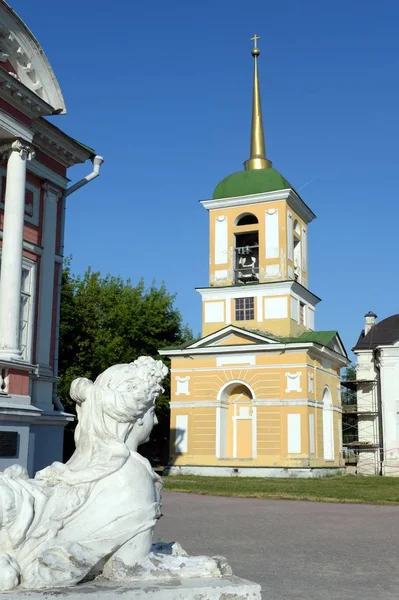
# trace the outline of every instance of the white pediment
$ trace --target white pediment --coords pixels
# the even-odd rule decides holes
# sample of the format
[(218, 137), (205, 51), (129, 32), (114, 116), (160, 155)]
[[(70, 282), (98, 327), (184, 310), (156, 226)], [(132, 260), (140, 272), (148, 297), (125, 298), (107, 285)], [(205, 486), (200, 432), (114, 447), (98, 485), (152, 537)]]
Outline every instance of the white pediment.
[(40, 44), (17, 14), (3, 0), (0, 4), (0, 68), (5, 71), (52, 107), (56, 113), (65, 113), (66, 109), (61, 90), (53, 71)]
[(272, 344), (278, 343), (275, 339), (267, 337), (267, 334), (261, 334), (240, 328), (233, 325), (230, 325), (201, 339), (188, 346), (187, 349), (223, 346), (243, 345)]

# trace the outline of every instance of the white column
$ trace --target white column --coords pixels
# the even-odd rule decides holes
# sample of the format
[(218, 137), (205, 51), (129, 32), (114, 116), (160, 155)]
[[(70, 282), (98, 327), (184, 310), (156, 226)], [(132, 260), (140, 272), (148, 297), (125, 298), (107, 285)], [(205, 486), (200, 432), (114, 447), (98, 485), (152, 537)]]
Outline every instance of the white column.
[(4, 219), (0, 285), (0, 357), (10, 360), (21, 360), (21, 351), (19, 341), (20, 319), (21, 286), (25, 201), (26, 167), (26, 161), (32, 159), (34, 154), (30, 146), (16, 139), (7, 149), (9, 156), (7, 166), (7, 172), (4, 215)]
[(37, 363), (42, 367), (47, 367), (49, 371), (51, 341), (53, 318), (53, 312), (57, 308), (53, 306), (54, 294), (54, 282), (56, 243), (57, 221), (57, 202), (62, 192), (48, 183), (45, 183), (43, 187), (44, 191), (44, 206), (43, 235), (42, 242), (43, 250), (40, 262), (39, 312), (38, 321)]

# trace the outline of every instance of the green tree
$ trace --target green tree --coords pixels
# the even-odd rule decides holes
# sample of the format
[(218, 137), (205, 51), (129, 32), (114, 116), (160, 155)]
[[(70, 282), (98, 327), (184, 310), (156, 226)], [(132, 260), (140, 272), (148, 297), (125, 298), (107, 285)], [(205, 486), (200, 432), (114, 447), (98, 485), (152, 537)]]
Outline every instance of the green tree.
[[(58, 394), (68, 412), (75, 412), (75, 406), (69, 396), (70, 384), (74, 378), (81, 376), (94, 380), (100, 373), (113, 364), (130, 362), (142, 355), (149, 355), (159, 359), (158, 349), (167, 346), (179, 345), (193, 338), (189, 328), (183, 325), (181, 315), (174, 305), (175, 296), (169, 293), (164, 284), (157, 287), (154, 283), (147, 288), (142, 279), (134, 286), (130, 280), (125, 281), (121, 278), (109, 275), (103, 277), (89, 268), (83, 276), (72, 275), (70, 261), (66, 261), (62, 278), (61, 299)], [(165, 392), (158, 400), (156, 408), (160, 424), (154, 431), (153, 439), (158, 438), (155, 447), (163, 446), (162, 452), (167, 453), (166, 446), (169, 433), (169, 406), (170, 380), (167, 376), (165, 383)], [(66, 457), (71, 451), (71, 427), (67, 430)], [(146, 450), (156, 453), (154, 448)], [(164, 360), (169, 368), (168, 361)]]

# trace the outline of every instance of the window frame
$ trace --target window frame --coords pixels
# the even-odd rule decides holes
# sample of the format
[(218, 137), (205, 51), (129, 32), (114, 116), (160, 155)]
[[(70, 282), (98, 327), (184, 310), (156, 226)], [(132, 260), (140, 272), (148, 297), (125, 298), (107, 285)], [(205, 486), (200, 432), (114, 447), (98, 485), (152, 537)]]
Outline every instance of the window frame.
[[(249, 321), (255, 319), (255, 297), (251, 296), (252, 297), (243, 297), (235, 298), (235, 308), (234, 306), (235, 312), (235, 321)], [(251, 303), (249, 302), (252, 301), (252, 306), (247, 306), (247, 303)], [(240, 301), (242, 304), (241, 308), (239, 305)]]
[[(28, 291), (21, 289), (24, 282), (21, 273), (20, 307), (19, 334), (18, 344), (21, 351), (21, 357), (24, 362), (32, 363), (33, 347), (33, 334), (35, 311), (37, 262), (23, 256), (21, 270), (25, 270), (29, 272), (29, 289)], [(22, 344), (22, 320), (23, 314), (22, 299), (24, 298), (29, 298), (28, 303), (28, 314), (26, 332), (26, 343)], [(0, 274), (1, 272), (1, 267), (2, 251), (0, 248)], [(22, 352), (23, 347), (26, 349)]]

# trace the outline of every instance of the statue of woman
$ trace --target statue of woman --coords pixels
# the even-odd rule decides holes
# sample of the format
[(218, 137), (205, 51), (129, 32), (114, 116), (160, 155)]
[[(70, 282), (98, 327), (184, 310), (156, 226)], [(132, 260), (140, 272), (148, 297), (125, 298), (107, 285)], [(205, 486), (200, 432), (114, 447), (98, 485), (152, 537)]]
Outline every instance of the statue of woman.
[(137, 453), (137, 447), (147, 440), (156, 421), (155, 400), (162, 391), (161, 382), (168, 370), (162, 363), (149, 357), (142, 357), (132, 363), (113, 366), (101, 374), (94, 382), (80, 377), (72, 382), (70, 394), (77, 404), (78, 424), (75, 433), (76, 451), (66, 464), (56, 462), (36, 474), (31, 480), (24, 468), (14, 465), (0, 474), (0, 590), (12, 589), (18, 586), (31, 589), (72, 585), (101, 573), (108, 562), (108, 571), (113, 571), (118, 557), (126, 564), (124, 549), (128, 548), (128, 563), (132, 565), (145, 562), (151, 551), (153, 529), (160, 514), (161, 479), (152, 469), (149, 462)]

